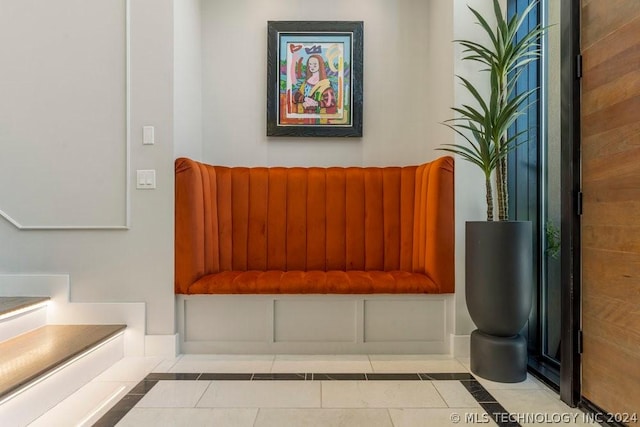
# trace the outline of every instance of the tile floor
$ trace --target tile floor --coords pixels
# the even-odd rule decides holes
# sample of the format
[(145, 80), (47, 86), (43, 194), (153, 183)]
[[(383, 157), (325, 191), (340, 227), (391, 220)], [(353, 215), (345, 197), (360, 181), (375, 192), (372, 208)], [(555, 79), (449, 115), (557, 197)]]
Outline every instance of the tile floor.
[[(266, 355), (184, 355), (174, 359), (146, 358), (125, 358), (35, 421), (32, 426), (112, 425), (125, 426), (232, 426), (347, 426), (382, 426), (397, 427), (462, 425), (466, 424), (501, 425), (565, 424), (589, 425), (580, 410), (566, 406), (553, 391), (531, 376), (521, 383), (513, 384), (496, 383), (469, 375), (469, 360), (436, 355), (338, 355), (334, 356)], [(494, 421), (488, 414), (496, 409), (507, 411)]]

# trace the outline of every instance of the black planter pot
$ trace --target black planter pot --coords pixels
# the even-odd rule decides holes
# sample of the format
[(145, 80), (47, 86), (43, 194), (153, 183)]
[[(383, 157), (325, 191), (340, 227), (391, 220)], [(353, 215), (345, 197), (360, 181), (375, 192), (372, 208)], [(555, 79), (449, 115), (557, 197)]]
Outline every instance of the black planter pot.
[(528, 221), (513, 221), (491, 222), (466, 222), (466, 302), (471, 317), (478, 329), (471, 333), (471, 369), (474, 374), (490, 380), (502, 382), (520, 382), (526, 378), (527, 358), (527, 348), (526, 341), (519, 333), (526, 323), (530, 313), (532, 302), (532, 224)]

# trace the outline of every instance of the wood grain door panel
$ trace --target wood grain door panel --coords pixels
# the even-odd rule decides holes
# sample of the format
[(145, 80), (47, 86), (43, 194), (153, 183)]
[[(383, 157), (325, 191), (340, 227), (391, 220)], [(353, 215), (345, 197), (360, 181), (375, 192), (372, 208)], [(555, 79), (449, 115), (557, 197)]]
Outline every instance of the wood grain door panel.
[(631, 413), (640, 411), (640, 2), (636, 0), (583, 0), (581, 30), (583, 62), (581, 125), (583, 213), (582, 222), (582, 323), (584, 346), (582, 358), (582, 395), (594, 404), (611, 413)]

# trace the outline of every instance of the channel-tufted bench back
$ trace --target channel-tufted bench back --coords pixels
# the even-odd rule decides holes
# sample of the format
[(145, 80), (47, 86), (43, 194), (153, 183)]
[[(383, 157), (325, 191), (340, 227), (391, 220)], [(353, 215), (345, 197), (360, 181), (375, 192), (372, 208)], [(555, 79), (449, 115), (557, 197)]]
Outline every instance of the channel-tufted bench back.
[(304, 168), (262, 167), (228, 167), (208, 165), (184, 158), (176, 159), (176, 248), (176, 293), (190, 293), (189, 287), (201, 277), (221, 272), (274, 271), (322, 271), (400, 271), (424, 274), (437, 285), (439, 294), (453, 292), (454, 284), (453, 248), (454, 240), (453, 158), (444, 157), (419, 166), (395, 167)]

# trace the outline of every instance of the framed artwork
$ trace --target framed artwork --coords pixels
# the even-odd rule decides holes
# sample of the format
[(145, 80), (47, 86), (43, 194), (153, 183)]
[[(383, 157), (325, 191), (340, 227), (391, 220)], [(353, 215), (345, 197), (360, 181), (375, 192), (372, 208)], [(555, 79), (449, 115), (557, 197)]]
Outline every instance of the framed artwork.
[(268, 21), (267, 122), (267, 136), (362, 137), (363, 69), (363, 21)]

